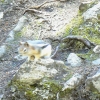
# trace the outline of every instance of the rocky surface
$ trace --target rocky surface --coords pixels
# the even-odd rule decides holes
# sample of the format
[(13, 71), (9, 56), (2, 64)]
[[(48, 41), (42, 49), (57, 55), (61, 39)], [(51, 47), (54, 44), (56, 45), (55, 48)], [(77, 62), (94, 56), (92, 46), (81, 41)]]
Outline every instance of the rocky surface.
[(90, 21), (97, 20), (98, 20), (98, 14), (100, 14), (100, 1), (99, 3), (86, 11), (83, 15), (85, 21), (92, 20)]
[(86, 88), (92, 91), (93, 93), (94, 91), (96, 95), (100, 93), (100, 88), (99, 84), (100, 80), (100, 69), (92, 76), (87, 78), (86, 83)]
[[(19, 24), (17, 24), (19, 19), (21, 18), (23, 13), (23, 9), (16, 9), (15, 10), (16, 6), (15, 4), (19, 5), (17, 6), (23, 5), (27, 8), (28, 7), (38, 5), (44, 2), (46, 0), (42, 0), (42, 2), (35, 1), (31, 3), (30, 2), (22, 1), (23, 2), (17, 1), (19, 2), (14, 1), (13, 3), (9, 0), (6, 1), (6, 3), (0, 3), (0, 22), (0, 33), (1, 31), (0, 39), (0, 43), (1, 47), (0, 48), (2, 49), (3, 44), (6, 43), (7, 47), (9, 47), (4, 50), (1, 50), (1, 56), (4, 54), (3, 58), (1, 58), (0, 65), (0, 97), (4, 96), (3, 95), (3, 91), (5, 86), (6, 86), (13, 76), (17, 71), (19, 69), (19, 65), (23, 63), (23, 61), (18, 61), (13, 58), (15, 58), (14, 56), (19, 55), (15, 53), (17, 53), (18, 43), (19, 39), (16, 42), (16, 36), (14, 36), (15, 38), (15, 40), (11, 42), (8, 43), (10, 44), (7, 44), (9, 40), (13, 40), (13, 33), (14, 35), (13, 29)], [(41, 10), (42, 12), (47, 13), (50, 15), (48, 16), (47, 14), (47, 20), (49, 20), (54, 26), (52, 27), (56, 27), (59, 26), (59, 27), (59, 31), (62, 26), (63, 28), (63, 22), (66, 23), (68, 23), (73, 17), (77, 15), (78, 7), (80, 3), (79, 1), (69, 1), (64, 3), (62, 2), (56, 1), (56, 6), (55, 3), (51, 3), (47, 6), (46, 6), (42, 9)], [(38, 18), (38, 19), (33, 15), (27, 14), (28, 19), (30, 19), (29, 29), (27, 29), (27, 32), (24, 32), (24, 38), (31, 39), (35, 37), (39, 37), (39, 39), (42, 39), (43, 37), (39, 35), (41, 33), (47, 37), (47, 34), (44, 33), (46, 33), (54, 35), (55, 36), (56, 31), (51, 30), (51, 34), (49, 31), (47, 28), (50, 28), (48, 24), (50, 24), (43, 18)], [(42, 26), (41, 28), (41, 23), (45, 23), (44, 28)], [(60, 8), (62, 13), (62, 14), (58, 13), (59, 10), (60, 12)], [(58, 28), (55, 29), (58, 31)], [(64, 21), (65, 19), (66, 17), (66, 21)], [(33, 24), (31, 23), (33, 20)], [(20, 40), (24, 40), (23, 38)], [(62, 8), (63, 6), (63, 10)], [(74, 13), (73, 11), (74, 9)], [(37, 24), (38, 22), (38, 26)], [(46, 26), (46, 30), (45, 29)], [(31, 31), (30, 29), (31, 27)], [(46, 31), (47, 29), (48, 31)], [(69, 13), (70, 12), (72, 13)], [(62, 16), (63, 15), (63, 18)], [(64, 16), (65, 15), (67, 16)], [(59, 25), (58, 24), (59, 22)]]
[(76, 67), (81, 65), (82, 63), (82, 59), (79, 57), (74, 53), (70, 53), (67, 59), (67, 62), (66, 63), (70, 64), (72, 67)]
[[(47, 39), (50, 43), (54, 42), (52, 45), (54, 49), (54, 47), (59, 44), (53, 41), (54, 40), (58, 39), (63, 35), (65, 27), (64, 26), (71, 21), (71, 19), (77, 15), (78, 8), (80, 3), (80, 1), (67, 1), (63, 2), (57, 1), (48, 3), (39, 9), (33, 11), (36, 11), (35, 15), (30, 11), (25, 13), (24, 20), (28, 19), (26, 25), (24, 21), (18, 20), (24, 17), (22, 17), (23, 12), (23, 6), (25, 7), (24, 10), (25, 9), (36, 4), (40, 4), (44, 2), (45, 0), (41, 1), (34, 1), (32, 5), (31, 6), (30, 2), (24, 1), (17, 1), (19, 2), (13, 1), (19, 6), (15, 7), (17, 5), (11, 6), (13, 4), (9, 3), (8, 5), (1, 6), (1, 10), (5, 10), (3, 8), (10, 6), (4, 13), (4, 18), (1, 12), (0, 26), (5, 25), (4, 30), (5, 28), (5, 34), (3, 34), (3, 29), (2, 27), (1, 34), (2, 35), (0, 38), (5, 37), (3, 36), (9, 37), (1, 40), (0, 42), (1, 44), (1, 50), (4, 54), (5, 55), (1, 55), (0, 64), (1, 69), (0, 74), (0, 76), (2, 76), (0, 80), (0, 98), (2, 98), (2, 96), (4, 100), (14, 100), (12, 99), (19, 100), (27, 100), (31, 98), (34, 100), (36, 100), (42, 97), (42, 99), (51, 99), (51, 98), (55, 100), (63, 99), (70, 100), (70, 99), (75, 100), (93, 100), (96, 98), (99, 100), (99, 96), (98, 95), (94, 95), (94, 90), (92, 94), (90, 87), (91, 84), (89, 84), (91, 79), (96, 78), (97, 82), (92, 83), (97, 90), (97, 88), (99, 89), (98, 85), (99, 81), (98, 71), (99, 67), (98, 65), (95, 66), (91, 64), (93, 62), (88, 62), (87, 59), (85, 61), (83, 57), (80, 58), (74, 59), (74, 62), (79, 62), (74, 66), (79, 66), (81, 67), (76, 67), (70, 70), (65, 69), (72, 66), (68, 65), (68, 67), (63, 63), (67, 61), (68, 54), (73, 51), (72, 50), (67, 51), (63, 49), (63, 50), (60, 49), (54, 59), (63, 60), (64, 62), (60, 61), (50, 60), (42, 60), (37, 63), (37, 64), (33, 62), (29, 63), (25, 62), (21, 67), (19, 70), (19, 65), (20, 65), (25, 61), (19, 60), (15, 60), (15, 55), (18, 55), (17, 51), (18, 45), (18, 41), (20, 40), (33, 39)], [(99, 18), (98, 15), (99, 3), (86, 11), (88, 11), (92, 9), (96, 14), (96, 10), (97, 12), (96, 18), (98, 16), (97, 23)], [(3, 44), (7, 47), (6, 51), (2, 46)], [(2, 89), (4, 89), (8, 82), (10, 82), (8, 86), (6, 87), (5, 91)], [(85, 87), (85, 82), (87, 78), (87, 87)], [(84, 63), (80, 64), (81, 63), (81, 59), (82, 58)], [(69, 59), (73, 61), (73, 60), (73, 56)], [(89, 75), (90, 79), (89, 81), (87, 76)], [(11, 25), (6, 23), (11, 22)], [(10, 81), (12, 77), (13, 77), (12, 82)], [(83, 15), (85, 19), (85, 12)], [(14, 9), (18, 9), (15, 11), (14, 13)], [(10, 36), (13, 39), (9, 39)], [(19, 72), (15, 75), (15, 74), (17, 71)], [(98, 73), (95, 75), (96, 71)], [(4, 91), (4, 96), (3, 95), (3, 90)], [(76, 58), (76, 54), (74, 54), (75, 56)], [(94, 97), (93, 99), (92, 99), (93, 95)], [(24, 25), (25, 24), (25, 27), (23, 27)], [(73, 62), (69, 63), (72, 64)], [(73, 91), (76, 90), (76, 92)], [(10, 16), (13, 15), (12, 17)], [(63, 43), (62, 46), (63, 48)], [(64, 50), (65, 52), (62, 51)], [(95, 19), (95, 15), (94, 18)]]
[[(66, 96), (67, 94), (66, 93), (70, 90), (71, 92), (71, 87), (75, 88), (75, 86), (79, 84), (79, 83), (82, 79), (82, 76), (77, 74), (77, 75), (75, 74), (69, 81), (68, 87), (64, 84), (68, 84), (64, 82), (71, 77), (72, 73), (70, 69), (64, 64), (64, 62), (51, 59), (40, 59), (42, 60), (35, 63), (33, 62), (27, 63), (27, 62), (22, 65), (21, 65), (19, 70), (14, 77), (13, 76), (12, 82), (9, 83), (9, 86), (6, 87), (7, 91), (6, 91), (2, 100), (6, 100), (4, 99), (7, 98), (7, 100), (16, 99), (27, 100), (31, 98), (32, 100), (36, 100), (37, 97), (39, 100), (43, 99), (42, 100), (54, 99), (53, 100), (65, 98), (67, 99), (67, 97)], [(71, 85), (70, 87), (69, 85), (70, 83)]]

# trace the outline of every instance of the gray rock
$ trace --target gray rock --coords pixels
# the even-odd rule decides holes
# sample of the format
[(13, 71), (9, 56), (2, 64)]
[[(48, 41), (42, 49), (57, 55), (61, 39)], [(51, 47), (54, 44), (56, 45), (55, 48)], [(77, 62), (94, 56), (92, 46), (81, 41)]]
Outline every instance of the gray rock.
[(72, 67), (76, 67), (81, 65), (82, 63), (81, 57), (80, 59), (75, 53), (70, 53), (67, 59), (67, 63), (69, 63)]
[(93, 65), (100, 65), (100, 58), (98, 59), (97, 59), (93, 61), (92, 62)]
[(0, 59), (6, 52), (6, 45), (4, 45), (0, 47)]
[(19, 20), (17, 24), (17, 25), (13, 30), (15, 33), (21, 31), (21, 30), (24, 26), (25, 22), (27, 21), (27, 17), (23, 16), (19, 19)]
[(79, 7), (80, 12), (85, 12), (90, 6), (91, 2), (90, 1), (88, 2), (82, 2)]
[(6, 38), (6, 42), (9, 42), (14, 40), (15, 31), (14, 33), (13, 29), (11, 32), (10, 30), (7, 40)]
[[(58, 65), (58, 63), (56, 66), (56, 62), (54, 60), (50, 59), (48, 59), (44, 60), (46, 59), (42, 60), (38, 62), (32, 62), (29, 64), (26, 63), (22, 65), (18, 73), (17, 73), (15, 78), (21, 82), (24, 82), (28, 84), (32, 84), (36, 81), (40, 80), (44, 77), (51, 77), (57, 74), (58, 73), (57, 69), (53, 68)], [(64, 64), (64, 62), (62, 65), (59, 63), (61, 67), (62, 66), (63, 68)], [(49, 68), (47, 67), (45, 66), (49, 66)], [(54, 67), (52, 67), (53, 65)]]
[(20, 61), (21, 60), (27, 59), (26, 58), (28, 57), (24, 56), (18, 55), (13, 58)]
[(76, 73), (71, 77), (73, 78), (71, 78), (65, 83), (63, 89), (62, 87), (62, 91), (67, 90), (65, 89), (70, 89), (74, 88), (79, 85), (80, 81), (81, 82), (83, 78), (83, 76), (78, 73)]
[(94, 47), (93, 52), (96, 53), (100, 53), (100, 45), (98, 45)]
[(100, 1), (99, 3), (95, 5), (91, 8), (89, 9), (84, 13), (83, 14), (84, 19), (85, 21), (89, 20), (93, 21), (91, 20), (98, 20), (97, 14), (99, 13), (100, 9)]
[[(22, 65), (21, 65), (19, 70), (16, 74), (11, 81), (11, 83), (7, 86), (6, 91), (4, 94), (3, 99), (4, 100), (4, 98), (7, 98), (7, 100), (11, 100), (12, 97), (17, 100), (25, 100), (29, 99), (34, 100), (52, 100), (63, 100), (61, 99), (69, 100), (69, 97), (67, 96), (65, 91), (67, 91), (65, 87), (62, 92), (63, 85), (65, 82), (65, 80), (69, 79), (69, 76), (71, 76), (70, 71), (71, 71), (62, 61), (58, 61), (51, 59), (41, 59), (40, 61), (34, 62), (27, 62)], [(81, 78), (81, 75), (77, 74), (78, 75), (74, 75), (73, 81), (70, 82), (73, 82), (70, 87), (72, 86), (73, 87), (69, 89), (71, 89), (73, 89), (74, 85), (78, 84)], [(77, 83), (73, 83), (77, 81)], [(69, 90), (68, 91), (67, 93), (69, 93)], [(61, 95), (64, 94), (66, 95)], [(68, 83), (70, 83), (69, 81)]]
[(2, 100), (3, 94), (0, 94), (0, 100)]
[(15, 28), (9, 32), (9, 35), (7, 39), (6, 38), (6, 42), (10, 42), (14, 40), (15, 38), (15, 33), (19, 32), (20, 31), (21, 31), (25, 24), (27, 20), (27, 17), (23, 16), (19, 19), (19, 20)]
[(88, 77), (86, 81), (86, 87), (88, 90), (92, 88), (92, 91), (98, 94), (99, 92), (100, 94), (100, 69), (99, 69), (96, 74), (91, 77)]
[(4, 14), (3, 12), (0, 12), (0, 19), (2, 19)]

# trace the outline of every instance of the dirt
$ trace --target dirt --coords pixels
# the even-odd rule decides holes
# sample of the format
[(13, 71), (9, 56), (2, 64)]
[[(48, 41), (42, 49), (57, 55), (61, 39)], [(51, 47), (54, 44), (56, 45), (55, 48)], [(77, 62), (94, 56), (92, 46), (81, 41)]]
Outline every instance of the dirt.
[[(36, 15), (41, 16), (41, 18), (36, 18), (37, 16), (35, 18), (32, 12), (26, 12), (26, 14), (25, 14), (30, 20), (30, 27), (24, 35), (24, 36), (19, 39), (20, 40), (37, 39), (54, 38), (60, 38), (63, 34), (63, 33), (59, 35), (59, 34), (62, 30), (65, 25), (67, 24), (77, 15), (79, 6), (82, 1), (89, 1), (87, 0), (71, 0), (64, 2), (57, 1), (55, 0), (55, 2), (52, 2), (45, 5), (39, 9), (37, 10), (43, 12)], [(4, 44), (6, 39), (8, 38), (8, 35), (11, 30), (15, 27), (19, 19), (23, 14), (24, 10), (32, 6), (39, 5), (45, 1), (47, 0), (33, 0), (33, 2), (29, 0), (30, 1), (24, 0), (20, 1), (22, 0), (17, 1), (17, 0), (12, 3), (14, 4), (4, 4), (0, 5), (0, 12), (4, 12), (4, 16), (3, 19), (0, 19), (0, 46)], [(24, 61), (20, 61), (14, 60), (14, 57), (19, 54), (17, 53), (18, 43), (16, 43), (16, 45), (13, 43), (13, 46), (11, 51), (8, 50), (8, 51), (0, 61), (0, 96), (2, 96), (3, 92), (3, 91), (5, 87), (14, 75), (18, 70), (20, 66), (23, 62)], [(59, 52), (54, 59), (56, 59), (66, 61), (66, 56), (65, 58), (66, 52)], [(38, 21), (42, 21), (40, 19), (44, 20), (44, 23), (41, 27), (41, 24), (37, 24)], [(55, 49), (55, 46), (59, 43), (54, 43), (56, 44), (52, 47)], [(15, 9), (17, 5), (18, 8), (19, 6), (19, 9)], [(80, 73), (82, 70), (84, 69), (80, 69)], [(74, 70), (77, 71), (77, 70), (78, 69)], [(25, 9), (20, 9), (23, 8)], [(19, 41), (14, 41), (17, 42)], [(31, 34), (28, 34), (29, 33)]]

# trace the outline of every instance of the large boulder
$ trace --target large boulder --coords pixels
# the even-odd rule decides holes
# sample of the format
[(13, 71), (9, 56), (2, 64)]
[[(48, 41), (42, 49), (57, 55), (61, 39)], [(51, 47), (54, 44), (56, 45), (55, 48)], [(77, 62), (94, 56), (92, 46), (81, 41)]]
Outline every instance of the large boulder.
[(100, 1), (99, 3), (95, 5), (91, 8), (89, 9), (84, 13), (83, 12), (83, 17), (85, 21), (90, 21), (94, 22), (95, 21), (99, 21), (100, 19), (99, 20), (100, 15), (99, 17), (100, 13)]
[[(2, 100), (5, 100), (7, 97), (7, 100), (41, 100), (60, 100), (64, 99), (65, 100), (69, 100), (72, 89), (73, 89), (79, 84), (82, 79), (82, 76), (78, 74), (73, 76), (73, 72), (63, 63), (65, 62), (60, 61), (56, 61), (52, 59), (41, 59), (41, 60), (35, 63), (36, 62), (27, 62), (20, 66), (20, 68), (18, 72), (13, 78), (5, 90), (4, 96), (3, 96)], [(69, 86), (68, 88), (67, 84), (67, 79), (69, 84)], [(66, 87), (67, 86), (67, 89)]]

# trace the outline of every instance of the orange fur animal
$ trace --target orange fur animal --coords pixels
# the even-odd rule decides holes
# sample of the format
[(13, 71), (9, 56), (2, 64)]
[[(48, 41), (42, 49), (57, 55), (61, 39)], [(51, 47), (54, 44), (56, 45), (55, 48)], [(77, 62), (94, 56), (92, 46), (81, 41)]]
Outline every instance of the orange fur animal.
[(36, 61), (43, 57), (46, 58), (50, 58), (51, 52), (51, 45), (50, 44), (45, 42), (42, 40), (36, 40), (32, 41), (31, 40), (24, 42), (20, 42), (20, 47), (18, 49), (19, 54), (24, 55), (22, 56), (27, 56), (28, 57), (28, 61), (32, 61), (35, 60)]

